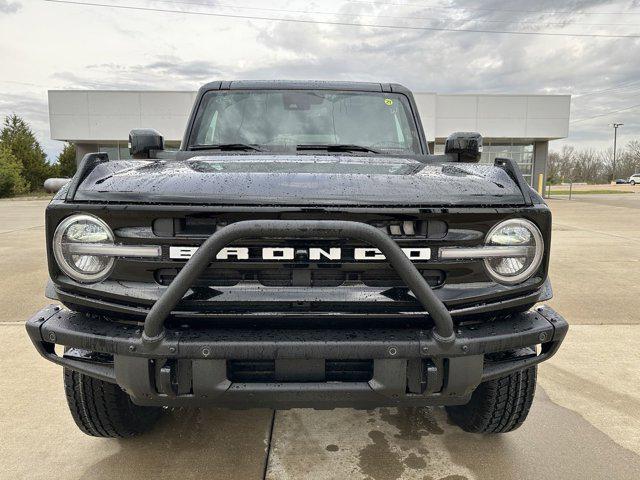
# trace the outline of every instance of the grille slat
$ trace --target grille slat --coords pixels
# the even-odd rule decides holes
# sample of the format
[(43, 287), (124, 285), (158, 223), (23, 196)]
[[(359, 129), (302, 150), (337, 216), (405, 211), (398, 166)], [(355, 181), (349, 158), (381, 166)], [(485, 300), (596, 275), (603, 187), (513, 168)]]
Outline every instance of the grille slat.
[[(230, 381), (238, 383), (259, 383), (274, 382), (276, 377), (275, 368), (275, 361), (245, 360), (229, 360), (227, 363), (227, 377)], [(371, 380), (373, 376), (373, 360), (325, 360), (325, 382), (363, 382)]]
[(370, 381), (373, 375), (373, 360), (351, 360), (347, 361), (339, 360), (327, 360), (325, 363), (325, 375), (326, 381), (359, 382)]
[(275, 381), (275, 361), (242, 361), (235, 360), (231, 361), (227, 361), (227, 376), (230, 381), (244, 383), (258, 383), (271, 382)]
[[(195, 287), (234, 287), (244, 281), (257, 281), (262, 285), (268, 287), (287, 287), (296, 286), (323, 287), (339, 287), (345, 284), (347, 277), (351, 281), (360, 282), (364, 285), (369, 287), (390, 288), (406, 286), (402, 280), (393, 270), (385, 269), (364, 270), (359, 272), (347, 272), (338, 268), (309, 270), (309, 280), (308, 285), (301, 285), (294, 281), (294, 269), (279, 268), (256, 271), (249, 270), (243, 271), (231, 269), (210, 269), (194, 282)], [(444, 273), (439, 270), (422, 270), (421, 273), (431, 287), (442, 285), (444, 279)], [(168, 286), (178, 274), (178, 269), (164, 269), (157, 272), (156, 277), (159, 284)]]
[[(207, 237), (228, 225), (240, 220), (223, 214), (213, 215), (206, 214), (204, 215), (191, 215), (181, 218), (158, 218), (153, 221), (153, 231), (156, 235), (164, 237), (191, 237), (198, 238)], [(367, 223), (378, 228), (391, 236), (409, 238), (441, 238), (447, 230), (447, 225), (444, 221), (435, 219), (422, 220), (405, 218), (396, 220), (386, 219), (365, 221)], [(330, 219), (335, 219), (336, 215), (332, 214)], [(356, 221), (363, 221), (359, 217)]]

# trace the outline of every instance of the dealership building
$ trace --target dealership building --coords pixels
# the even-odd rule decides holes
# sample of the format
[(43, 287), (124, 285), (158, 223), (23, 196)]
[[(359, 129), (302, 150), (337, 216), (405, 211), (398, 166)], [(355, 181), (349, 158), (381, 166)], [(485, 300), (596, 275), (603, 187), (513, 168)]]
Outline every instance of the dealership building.
[[(571, 96), (566, 95), (515, 95), (414, 93), (431, 152), (442, 153), (445, 139), (450, 133), (457, 131), (476, 131), (484, 136), (483, 162), (492, 162), (497, 157), (507, 157), (515, 160), (530, 183), (536, 187), (542, 174), (544, 181), (550, 140), (565, 138), (568, 134)], [(86, 153), (99, 151), (108, 153), (111, 159), (129, 158), (127, 142), (129, 131), (134, 128), (154, 128), (164, 135), (166, 148), (178, 148), (196, 92), (174, 91), (112, 91), (90, 90), (50, 90), (48, 94), (51, 137), (56, 140), (74, 142), (78, 160)]]

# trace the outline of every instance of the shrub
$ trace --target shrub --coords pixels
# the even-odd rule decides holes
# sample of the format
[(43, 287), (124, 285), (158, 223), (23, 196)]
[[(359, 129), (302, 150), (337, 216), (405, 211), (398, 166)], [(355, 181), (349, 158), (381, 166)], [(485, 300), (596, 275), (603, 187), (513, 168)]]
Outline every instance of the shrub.
[(28, 189), (33, 191), (42, 189), (43, 183), (51, 174), (53, 169), (47, 161), (46, 156), (29, 125), (21, 118), (14, 114), (6, 117), (2, 128), (0, 131), (0, 144), (11, 152), (14, 158), (18, 160), (21, 166), (21, 176), (25, 179)]
[(22, 177), (22, 165), (11, 152), (8, 148), (0, 147), (0, 197), (5, 197), (23, 193), (27, 191), (27, 185), (25, 181)]

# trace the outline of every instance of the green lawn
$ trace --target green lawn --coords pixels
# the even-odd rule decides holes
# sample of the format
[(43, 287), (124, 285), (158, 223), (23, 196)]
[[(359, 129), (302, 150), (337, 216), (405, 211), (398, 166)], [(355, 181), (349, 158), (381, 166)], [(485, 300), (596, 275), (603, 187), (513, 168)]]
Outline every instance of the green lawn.
[[(596, 194), (632, 194), (636, 192), (629, 191), (601, 189), (595, 189), (593, 190), (574, 190), (570, 193), (573, 195)], [(548, 193), (550, 195), (569, 195), (569, 189), (557, 190), (551, 189)]]

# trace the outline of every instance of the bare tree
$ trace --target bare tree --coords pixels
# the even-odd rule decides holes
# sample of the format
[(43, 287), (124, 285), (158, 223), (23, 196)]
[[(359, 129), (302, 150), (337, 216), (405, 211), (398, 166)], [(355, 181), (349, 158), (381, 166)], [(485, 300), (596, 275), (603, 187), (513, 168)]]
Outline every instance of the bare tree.
[(592, 149), (586, 149), (578, 152), (575, 157), (572, 179), (573, 181), (588, 182), (598, 182), (603, 176), (604, 169), (597, 152)]
[(572, 171), (576, 155), (574, 146), (564, 145), (560, 152), (552, 152), (549, 157), (548, 162), (548, 169), (547, 173), (549, 180), (553, 183), (559, 183), (572, 180)]
[[(616, 158), (615, 171), (614, 170), (613, 153), (613, 149), (611, 147), (604, 150), (598, 152), (598, 158), (602, 166), (603, 174), (605, 178), (603, 183), (605, 183), (611, 178), (615, 175), (619, 175), (621, 163), (622, 158), (624, 154), (622, 150), (617, 150), (616, 154)], [(601, 183), (599, 178), (597, 183)], [(596, 181), (596, 178), (591, 180)]]
[(628, 143), (626, 147), (617, 151), (616, 158), (615, 172), (613, 172), (613, 152), (611, 148), (600, 150), (587, 149), (577, 150), (572, 146), (565, 144), (559, 152), (550, 152), (547, 167), (548, 180), (553, 183), (568, 182), (608, 183), (613, 173), (618, 178), (627, 178), (633, 174), (640, 172), (640, 140), (634, 140)]
[(640, 173), (640, 140), (633, 140), (628, 143), (626, 147), (627, 157), (625, 165), (624, 175), (629, 176), (636, 173)]

